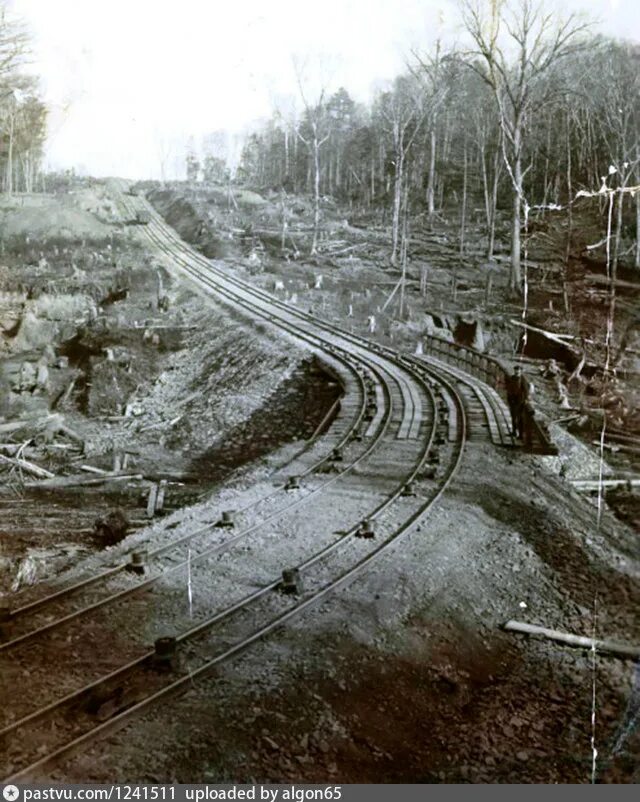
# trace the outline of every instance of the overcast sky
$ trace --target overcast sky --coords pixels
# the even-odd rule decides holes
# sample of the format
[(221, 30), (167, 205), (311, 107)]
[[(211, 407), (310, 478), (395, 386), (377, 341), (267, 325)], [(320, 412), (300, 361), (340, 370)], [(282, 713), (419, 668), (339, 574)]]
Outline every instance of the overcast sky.
[[(358, 100), (367, 100), (375, 88), (402, 70), (404, 59), (411, 46), (430, 44), (439, 33), (445, 38), (456, 36), (457, 19), (453, 0), (219, 0), (12, 0), (13, 11), (27, 21), (34, 40), (35, 62), (51, 112), (47, 160), (53, 168), (75, 166), (96, 175), (159, 177), (162, 154), (170, 174), (181, 167), (183, 145), (190, 134), (197, 145), (205, 133), (222, 128), (238, 130), (269, 114), (274, 101), (297, 92), (292, 63), (292, 54), (311, 54), (311, 71), (317, 54), (326, 53), (332, 89), (343, 85)], [(640, 0), (550, 0), (566, 10), (580, 10), (601, 21), (600, 31), (640, 41)]]

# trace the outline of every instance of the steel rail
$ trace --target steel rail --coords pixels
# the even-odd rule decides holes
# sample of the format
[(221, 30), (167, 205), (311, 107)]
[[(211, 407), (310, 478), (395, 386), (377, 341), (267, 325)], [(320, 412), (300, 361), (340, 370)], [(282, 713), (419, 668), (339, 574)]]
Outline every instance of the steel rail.
[[(287, 514), (292, 510), (304, 504), (350, 473), (364, 461), (378, 446), (387, 431), (391, 418), (392, 407), (389, 402), (385, 414), (385, 418), (377, 436), (361, 454), (335, 475), (327, 479), (318, 487), (311, 490), (302, 497), (280, 508), (249, 527), (238, 532), (226, 540), (190, 557), (131, 587), (119, 591), (52, 621), (42, 626), (22, 634), (0, 644), (0, 653), (16, 647), (52, 631), (90, 613), (148, 589), (156, 583), (170, 575), (183, 569), (189, 564), (193, 566), (202, 560), (227, 551), (249, 535), (254, 533), (267, 524)], [(148, 560), (168, 553), (193, 540), (196, 534), (202, 534), (216, 527), (214, 523), (149, 553)], [(129, 563), (125, 563), (117, 569), (111, 569), (106, 575), (110, 576), (117, 570), (128, 567)], [(314, 470), (328, 461), (326, 457), (314, 466)], [(95, 584), (96, 577), (85, 581), (84, 585)], [(260, 500), (272, 497), (268, 495)], [(358, 421), (363, 417), (359, 414)], [(300, 475), (305, 476), (308, 472)]]
[[(113, 732), (115, 727), (125, 726), (131, 716), (139, 714), (160, 699), (172, 696), (198, 676), (205, 673), (223, 661), (229, 659), (323, 598), (328, 594), (349, 582), (374, 559), (411, 528), (440, 497), (457, 471), (462, 457), (466, 435), (463, 403), (453, 392), (460, 409), (459, 443), (456, 455), (443, 481), (432, 497), (416, 511), (387, 539), (345, 572), (291, 609), (280, 615), (223, 653), (215, 657), (200, 667), (105, 722), (98, 725), (10, 776), (5, 782), (23, 781), (32, 777), (37, 770), (72, 753), (86, 743)], [(50, 713), (81, 699), (100, 686), (116, 679), (126, 677), (131, 671), (149, 661), (154, 652), (149, 652), (136, 660), (40, 711), (34, 713), (0, 732), (0, 736), (6, 737), (17, 729), (36, 722)], [(183, 642), (199, 635), (238, 612), (245, 610), (247, 606), (275, 590), (280, 584), (280, 580), (275, 580), (177, 637), (177, 641)], [(355, 525), (340, 541), (330, 544), (300, 565), (299, 570), (307, 570), (336, 550), (343, 547), (345, 542), (356, 535), (359, 525)], [(435, 400), (432, 396), (434, 403), (434, 417), (430, 435), (411, 477), (419, 472), (431, 448), (436, 429)], [(383, 510), (390, 506), (402, 491), (401, 486), (378, 507), (371, 517), (380, 515)]]
[[(437, 492), (426, 504), (422, 506), (387, 540), (349, 569), (317, 592), (237, 644), (204, 665), (143, 701), (79, 737), (11, 777), (10, 781), (21, 779), (51, 761), (71, 752), (88, 740), (93, 740), (97, 735), (125, 724), (131, 715), (144, 709), (154, 702), (181, 689), (185, 682), (191, 682), (194, 677), (205, 673), (218, 663), (239, 653), (257, 640), (263, 637), (331, 592), (349, 582), (368, 564), (414, 525), (443, 493), (457, 471), (462, 459), (466, 437), (466, 421), (464, 403), (456, 389), (449, 384), (448, 389), (458, 408), (458, 447), (456, 456)], [(424, 388), (431, 396), (433, 403), (433, 423), (430, 436), (422, 455), (412, 475), (416, 475), (424, 462), (431, 446), (436, 429), (437, 414), (435, 400), (428, 385), (424, 383)], [(423, 373), (430, 376), (435, 375), (445, 387), (448, 383), (434, 371), (427, 368)], [(278, 586), (277, 582), (257, 592), (263, 594)], [(308, 561), (309, 566), (321, 559), (321, 555), (317, 554)], [(394, 355), (396, 364), (401, 364), (406, 367), (407, 361)], [(332, 550), (339, 546), (343, 541), (329, 545), (325, 551)], [(393, 502), (392, 496), (380, 507), (386, 507)], [(400, 494), (402, 487), (396, 490), (396, 496)], [(197, 630), (208, 625), (205, 621)], [(351, 536), (356, 533), (352, 529)]]

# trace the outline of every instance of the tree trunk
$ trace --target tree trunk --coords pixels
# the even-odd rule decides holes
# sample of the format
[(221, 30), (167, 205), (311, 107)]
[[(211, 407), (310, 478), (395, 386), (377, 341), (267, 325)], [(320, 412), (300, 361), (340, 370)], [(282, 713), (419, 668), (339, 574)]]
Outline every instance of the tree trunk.
[(461, 214), (460, 237), (459, 252), (461, 260), (464, 255), (466, 222), (467, 202), (467, 180), (468, 176), (467, 143), (465, 138), (463, 149), (463, 188)]
[(565, 254), (563, 277), (563, 300), (565, 313), (569, 312), (567, 285), (568, 279), (568, 264), (571, 251), (572, 231), (573, 227), (572, 200), (573, 195), (572, 182), (572, 161), (570, 120), (567, 114), (567, 140), (566, 144), (567, 154), (567, 184), (568, 202), (567, 209), (568, 213), (567, 226), (567, 238)]
[(371, 194), (370, 205), (372, 205), (374, 201), (375, 195), (375, 157), (372, 152), (371, 167)]
[(400, 214), (401, 208), (404, 158), (403, 137), (398, 125), (394, 138), (396, 142), (394, 191), (392, 226), (392, 242), (391, 265), (396, 265), (398, 253)]
[(510, 289), (517, 294), (521, 294), (521, 232), (522, 188), (523, 188), (521, 134), (520, 126), (516, 123), (514, 138), (514, 161), (513, 174), (514, 186), (511, 253)]
[(314, 131), (313, 147), (314, 169), (314, 226), (313, 239), (311, 251), (311, 255), (317, 254), (317, 247), (319, 227), (320, 217), (320, 164), (319, 153), (320, 145), (318, 140), (317, 131)]
[(514, 192), (513, 208), (512, 231), (511, 265), (510, 280), (510, 286), (511, 290), (519, 294), (521, 290), (521, 239), (520, 235), (521, 217), (521, 201), (518, 193)]
[(401, 251), (401, 259), (402, 271), (399, 308), (399, 316), (400, 320), (404, 320), (405, 294), (406, 273), (407, 265), (408, 235), (408, 199), (409, 189), (407, 185), (404, 192), (403, 211), (403, 231)]
[(7, 185), (6, 183), (7, 194), (11, 195), (13, 191), (13, 150), (14, 128), (14, 115), (12, 112), (9, 116), (9, 133), (7, 171)]
[(290, 167), (289, 141), (289, 133), (287, 127), (285, 123), (284, 141), (285, 151), (285, 179), (289, 177)]
[(281, 194), (282, 214), (282, 221), (281, 244), (281, 249), (283, 253), (286, 246), (286, 237), (288, 225), (287, 224), (287, 214), (284, 189)]
[(436, 142), (435, 119), (431, 128), (430, 139), (429, 169), (428, 174), (427, 197), (428, 217), (431, 222), (435, 214), (435, 168)]
[(491, 224), (490, 197), (488, 175), (486, 163), (485, 142), (480, 143), (480, 164), (482, 172), (483, 190), (483, 194), (485, 209), (485, 217), (488, 232)]
[(294, 127), (293, 146), (293, 182), (292, 187), (294, 195), (297, 191), (298, 159), (298, 134), (297, 129), (298, 128)]
[(636, 269), (640, 269), (640, 192), (637, 192), (635, 197), (636, 205), (636, 242), (635, 261), (635, 265)]
[(544, 172), (543, 183), (543, 196), (542, 205), (546, 206), (548, 201), (549, 187), (549, 182), (548, 178), (549, 174), (549, 167), (550, 163), (549, 156), (551, 149), (551, 126), (547, 123), (547, 137)]
[(498, 147), (494, 155), (494, 168), (491, 199), (491, 213), (489, 230), (488, 259), (492, 259), (495, 245), (495, 231), (497, 211), (497, 197), (500, 173), (500, 157)]
[[(611, 272), (612, 292), (614, 292), (613, 288), (617, 277), (617, 271), (622, 230), (624, 193), (620, 191), (619, 196), (616, 220), (616, 225), (612, 263)], [(626, 182), (622, 184), (622, 189), (625, 185)]]

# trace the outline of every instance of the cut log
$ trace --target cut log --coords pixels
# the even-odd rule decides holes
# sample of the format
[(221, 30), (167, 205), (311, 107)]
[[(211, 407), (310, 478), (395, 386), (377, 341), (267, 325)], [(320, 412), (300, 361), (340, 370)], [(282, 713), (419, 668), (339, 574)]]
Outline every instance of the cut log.
[(135, 474), (127, 473), (118, 475), (109, 474), (89, 478), (83, 475), (78, 475), (59, 477), (44, 480), (38, 483), (26, 483), (26, 487), (30, 488), (53, 489), (62, 489), (70, 487), (99, 485), (104, 483), (143, 480), (143, 474)]
[[(621, 452), (628, 453), (636, 455), (640, 454), (640, 447), (636, 447), (619, 443), (609, 443), (605, 442), (603, 445), (604, 448), (613, 452)], [(601, 446), (601, 442), (598, 440), (591, 441), (592, 445), (599, 447)]]
[(620, 487), (640, 487), (640, 479), (618, 479), (608, 478), (599, 483), (599, 480), (569, 480), (576, 490), (584, 492), (588, 492), (597, 491), (601, 485), (605, 489)]
[(0, 455), (0, 462), (4, 464), (8, 464), (21, 470), (37, 478), (44, 479), (51, 479), (55, 478), (55, 474), (35, 464), (21, 458), (15, 457), (16, 458)]
[(621, 644), (606, 640), (593, 639), (589, 637), (581, 636), (550, 629), (513, 620), (508, 620), (504, 626), (504, 630), (530, 635), (543, 637), (572, 646), (590, 649), (595, 648), (596, 651), (611, 654), (626, 659), (637, 659), (640, 655), (640, 646)]
[(90, 465), (80, 465), (79, 468), (84, 471), (87, 472), (102, 475), (109, 475), (109, 472)]

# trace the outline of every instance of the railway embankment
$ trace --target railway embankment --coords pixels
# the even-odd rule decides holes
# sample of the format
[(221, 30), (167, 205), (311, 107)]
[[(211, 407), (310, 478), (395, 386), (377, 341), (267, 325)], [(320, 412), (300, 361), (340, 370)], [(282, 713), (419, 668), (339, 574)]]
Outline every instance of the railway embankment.
[[(565, 451), (560, 460), (565, 477), (598, 480), (603, 409), (607, 409), (607, 427), (603, 447), (605, 474), (636, 479), (640, 468), (640, 422), (638, 412), (637, 322), (633, 313), (638, 292), (632, 272), (625, 272), (626, 285), (621, 288), (616, 318), (615, 377), (605, 383), (595, 366), (606, 362), (601, 333), (607, 329), (604, 299), (605, 266), (588, 255), (587, 244), (600, 240), (599, 223), (588, 203), (578, 206), (574, 250), (565, 271), (566, 226), (553, 216), (537, 222), (527, 241), (529, 265), (526, 328), (522, 324), (522, 305), (508, 290), (508, 224), (498, 219), (495, 259), (488, 264), (482, 250), (482, 227), (469, 223), (464, 259), (457, 248), (457, 210), (428, 229), (420, 218), (414, 221), (408, 249), (407, 283), (403, 294), (399, 289), (400, 268), (389, 263), (389, 229), (373, 211), (359, 213), (328, 198), (322, 198), (322, 229), (316, 253), (310, 254), (314, 211), (305, 196), (287, 196), (268, 189), (261, 194), (240, 186), (144, 184), (150, 201), (180, 235), (207, 256), (225, 258), (229, 267), (255, 284), (322, 317), (389, 344), (413, 351), (423, 337), (449, 342), (499, 360), (507, 371), (519, 360), (535, 391), (533, 398), (540, 422), (551, 422), (556, 445)], [(637, 492), (622, 485), (605, 490), (606, 502), (622, 520), (640, 528), (640, 497)], [(572, 457), (579, 452), (590, 457), (585, 461)], [(401, 295), (404, 312), (397, 314)], [(559, 280), (566, 273), (566, 287)]]
[[(447, 364), (407, 359), (358, 338), (363, 319), (339, 331), (332, 327), (333, 303), (314, 282), (302, 292), (286, 284), (267, 296), (246, 280), (256, 259), (212, 263), (184, 245), (154, 214), (147, 226), (135, 226), (137, 243), (152, 242), (154, 258), (172, 276), (188, 277), (213, 315), (221, 302), (258, 322), (258, 333), (277, 344), (277, 327), (290, 353), (296, 339), (343, 361), (351, 388), (327, 436), (278, 465), (278, 452), (178, 520), (170, 517), (105, 553), (92, 555), (52, 587), (34, 587), (8, 619), (0, 663), (12, 686), (30, 689), (4, 706), (3, 732), (11, 738), (5, 774), (60, 780), (235, 780), (336, 782), (374, 780), (579, 782), (590, 778), (593, 655), (502, 631), (504, 621), (514, 618), (570, 632), (597, 633), (625, 643), (639, 642), (637, 538), (605, 511), (598, 525), (595, 509), (548, 468), (549, 457), (522, 453), (509, 438), (505, 406), (468, 376), (454, 374)], [(630, 780), (639, 744), (628, 726), (634, 668), (628, 661), (598, 655), (596, 677), (602, 778)], [(176, 682), (183, 694), (135, 712), (150, 694)], [(406, 325), (383, 333), (386, 342), (409, 346), (416, 332)], [(110, 674), (128, 660), (142, 661), (142, 672)], [(120, 208), (145, 211), (144, 200), (123, 196)], [(176, 637), (176, 654), (157, 651), (167, 637)], [(204, 353), (209, 333), (202, 318), (198, 348)]]
[[(222, 309), (203, 304), (197, 293), (177, 284), (140, 243), (133, 223), (122, 215), (99, 182), (79, 182), (74, 188), (47, 195), (17, 196), (0, 209), (2, 236), (0, 266), (0, 504), (2, 509), (0, 587), (5, 594), (55, 574), (118, 538), (147, 527), (149, 497), (162, 483), (163, 509), (150, 511), (166, 517), (205, 497), (221, 482), (236, 481), (243, 469), (288, 445), (310, 437), (341, 390), (309, 354), (273, 339)], [(127, 521), (126, 531), (111, 532), (103, 523), (117, 509)]]

